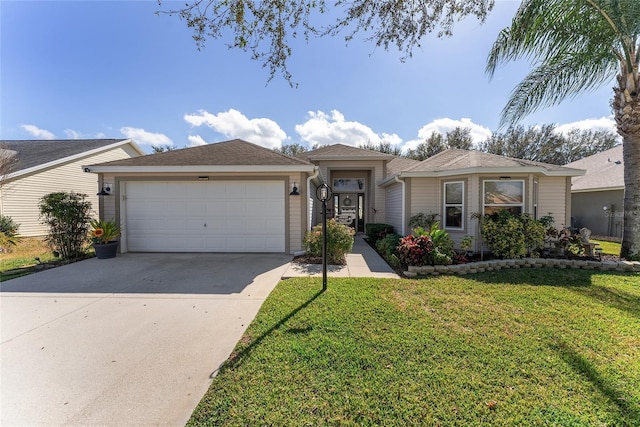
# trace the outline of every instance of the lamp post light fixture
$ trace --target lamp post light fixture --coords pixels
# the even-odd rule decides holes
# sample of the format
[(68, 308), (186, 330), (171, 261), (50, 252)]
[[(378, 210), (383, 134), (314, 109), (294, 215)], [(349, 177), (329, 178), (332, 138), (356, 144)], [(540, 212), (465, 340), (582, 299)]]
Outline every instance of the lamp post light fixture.
[(327, 211), (326, 204), (327, 200), (331, 197), (331, 189), (327, 184), (323, 184), (316, 189), (316, 196), (322, 203), (322, 233), (323, 237), (322, 248), (322, 256), (323, 278), (323, 291), (327, 291), (327, 231), (326, 233), (327, 226)]

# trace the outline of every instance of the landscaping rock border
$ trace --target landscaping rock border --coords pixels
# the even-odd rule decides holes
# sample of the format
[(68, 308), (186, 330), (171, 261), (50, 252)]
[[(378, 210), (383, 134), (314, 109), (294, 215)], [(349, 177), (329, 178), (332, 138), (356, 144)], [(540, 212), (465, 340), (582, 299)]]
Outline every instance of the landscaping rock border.
[(604, 261), (557, 259), (549, 258), (523, 258), (521, 259), (493, 260), (473, 262), (462, 264), (427, 266), (409, 266), (407, 271), (402, 272), (407, 277), (412, 277), (433, 275), (450, 274), (464, 275), (496, 270), (512, 268), (542, 268), (540, 267), (565, 269), (567, 268), (606, 271), (631, 272), (640, 272), (640, 262), (636, 261)]

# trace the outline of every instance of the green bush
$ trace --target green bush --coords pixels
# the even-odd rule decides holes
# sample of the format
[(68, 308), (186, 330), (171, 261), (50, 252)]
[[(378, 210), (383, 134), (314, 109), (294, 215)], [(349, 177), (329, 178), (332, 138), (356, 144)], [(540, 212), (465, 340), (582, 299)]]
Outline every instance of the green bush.
[(435, 265), (447, 265), (452, 263), (452, 258), (454, 254), (453, 247), (453, 242), (447, 232), (438, 228), (440, 222), (434, 222), (429, 229), (418, 227), (413, 230), (413, 234), (401, 238), (397, 250), (399, 260), (404, 264), (412, 266)]
[(545, 226), (546, 220), (536, 220), (528, 214), (513, 215), (508, 210), (503, 210), (491, 215), (484, 215), (482, 223), (482, 236), (488, 246), (496, 257), (507, 258), (520, 258), (528, 254), (537, 255), (544, 246), (547, 231)]
[(49, 227), (49, 232), (45, 240), (52, 250), (65, 259), (76, 259), (84, 256), (86, 246), (89, 241), (89, 234), (91, 215), (91, 203), (86, 200), (87, 195), (71, 192), (55, 192), (43, 196), (39, 204), (41, 221)]
[[(340, 224), (333, 219), (327, 220), (327, 262), (331, 264), (344, 264), (346, 253), (350, 252), (353, 246), (353, 237), (355, 233), (353, 229), (345, 225)], [(322, 223), (313, 227), (311, 231), (305, 234), (304, 244), (309, 255), (314, 256), (322, 256), (322, 247), (323, 243), (322, 228)]]
[(370, 244), (376, 245), (377, 241), (385, 237), (386, 235), (395, 233), (395, 229), (392, 225), (380, 223), (370, 223), (365, 225), (365, 231)]
[(387, 235), (376, 243), (376, 248), (381, 255), (386, 259), (389, 260), (393, 255), (397, 255), (397, 247), (399, 243), (402, 236), (395, 234), (389, 234)]
[(16, 223), (12, 218), (8, 216), (0, 215), (0, 248), (7, 250), (12, 246), (15, 246), (20, 241), (20, 237), (18, 235), (19, 224)]

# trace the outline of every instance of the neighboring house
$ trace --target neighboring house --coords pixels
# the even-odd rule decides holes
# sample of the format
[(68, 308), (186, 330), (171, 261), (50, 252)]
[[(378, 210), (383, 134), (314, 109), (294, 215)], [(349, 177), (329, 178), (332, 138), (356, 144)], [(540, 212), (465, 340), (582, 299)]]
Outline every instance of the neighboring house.
[(572, 209), (573, 225), (578, 228), (585, 227), (589, 228), (594, 235), (617, 237), (622, 237), (623, 228), (624, 176), (623, 148), (621, 144), (610, 149), (568, 164), (565, 167), (585, 169), (585, 175), (572, 178)]
[(584, 173), (577, 169), (502, 157), (473, 151), (448, 150), (421, 162), (339, 144), (324, 147), (292, 157), (240, 140), (223, 142), (100, 164), (84, 164), (87, 169), (98, 174), (99, 180), (112, 185), (114, 195), (102, 197), (104, 219), (116, 218), (122, 226), (121, 251), (194, 252), (277, 252), (292, 253), (301, 249), (305, 232), (321, 220), (321, 204), (316, 198), (316, 188), (326, 182), (333, 191), (327, 206), (328, 215), (363, 232), (367, 223), (390, 223), (402, 234), (409, 233), (408, 222), (413, 214), (437, 212), (442, 225), (457, 242), (466, 235), (477, 236), (479, 222), (471, 217), (473, 213), (494, 211), (505, 208), (515, 212), (528, 212), (538, 217), (551, 213), (560, 227), (570, 220), (570, 178)]
[(7, 174), (0, 177), (2, 181), (0, 188), (0, 214), (9, 216), (20, 225), (19, 232), (21, 236), (44, 236), (48, 230), (39, 220), (39, 201), (45, 194), (61, 191), (72, 191), (88, 195), (88, 199), (92, 204), (96, 217), (99, 213), (99, 197), (97, 193), (103, 188), (96, 176), (83, 171), (82, 165), (145, 155), (143, 151), (130, 139), (101, 139), (97, 140), (0, 140), (0, 147), (5, 155), (10, 154), (14, 159)]

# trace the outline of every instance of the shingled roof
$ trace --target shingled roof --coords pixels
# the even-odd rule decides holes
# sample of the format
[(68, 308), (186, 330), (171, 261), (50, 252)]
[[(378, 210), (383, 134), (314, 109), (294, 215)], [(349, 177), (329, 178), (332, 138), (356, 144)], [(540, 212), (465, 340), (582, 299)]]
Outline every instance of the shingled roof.
[(312, 166), (309, 162), (300, 159), (294, 158), (240, 139), (175, 150), (133, 158), (112, 161), (90, 166), (96, 166), (101, 168), (110, 167), (177, 167), (200, 166)]
[(447, 149), (425, 160), (408, 170), (413, 172), (422, 171), (439, 171), (454, 170), (474, 168), (501, 168), (524, 167), (538, 167), (550, 171), (561, 171), (567, 169), (561, 166), (545, 163), (507, 157), (477, 151), (458, 149)]
[(396, 157), (395, 156), (371, 150), (353, 147), (342, 144), (335, 144), (309, 151), (297, 154), (296, 158), (311, 162), (325, 160), (390, 160)]
[(7, 149), (16, 153), (17, 159), (17, 163), (13, 170), (16, 172), (28, 169), (78, 156), (91, 151), (103, 149), (114, 144), (131, 141), (128, 139), (92, 139), (88, 140), (74, 139), (72, 140), (4, 140), (0, 141), (0, 147)]
[(568, 167), (582, 169), (586, 170), (586, 175), (572, 178), (572, 191), (593, 191), (615, 189), (624, 189), (624, 172), (623, 149), (621, 144), (610, 149), (565, 165)]
[[(539, 162), (512, 158), (476, 151), (459, 149), (447, 149), (413, 166), (403, 170), (396, 175), (400, 177), (420, 177), (457, 175), (482, 172), (499, 173), (512, 173), (533, 172), (558, 176), (575, 176), (582, 175), (584, 171), (577, 169)], [(382, 183), (389, 183), (392, 177), (388, 177)]]

